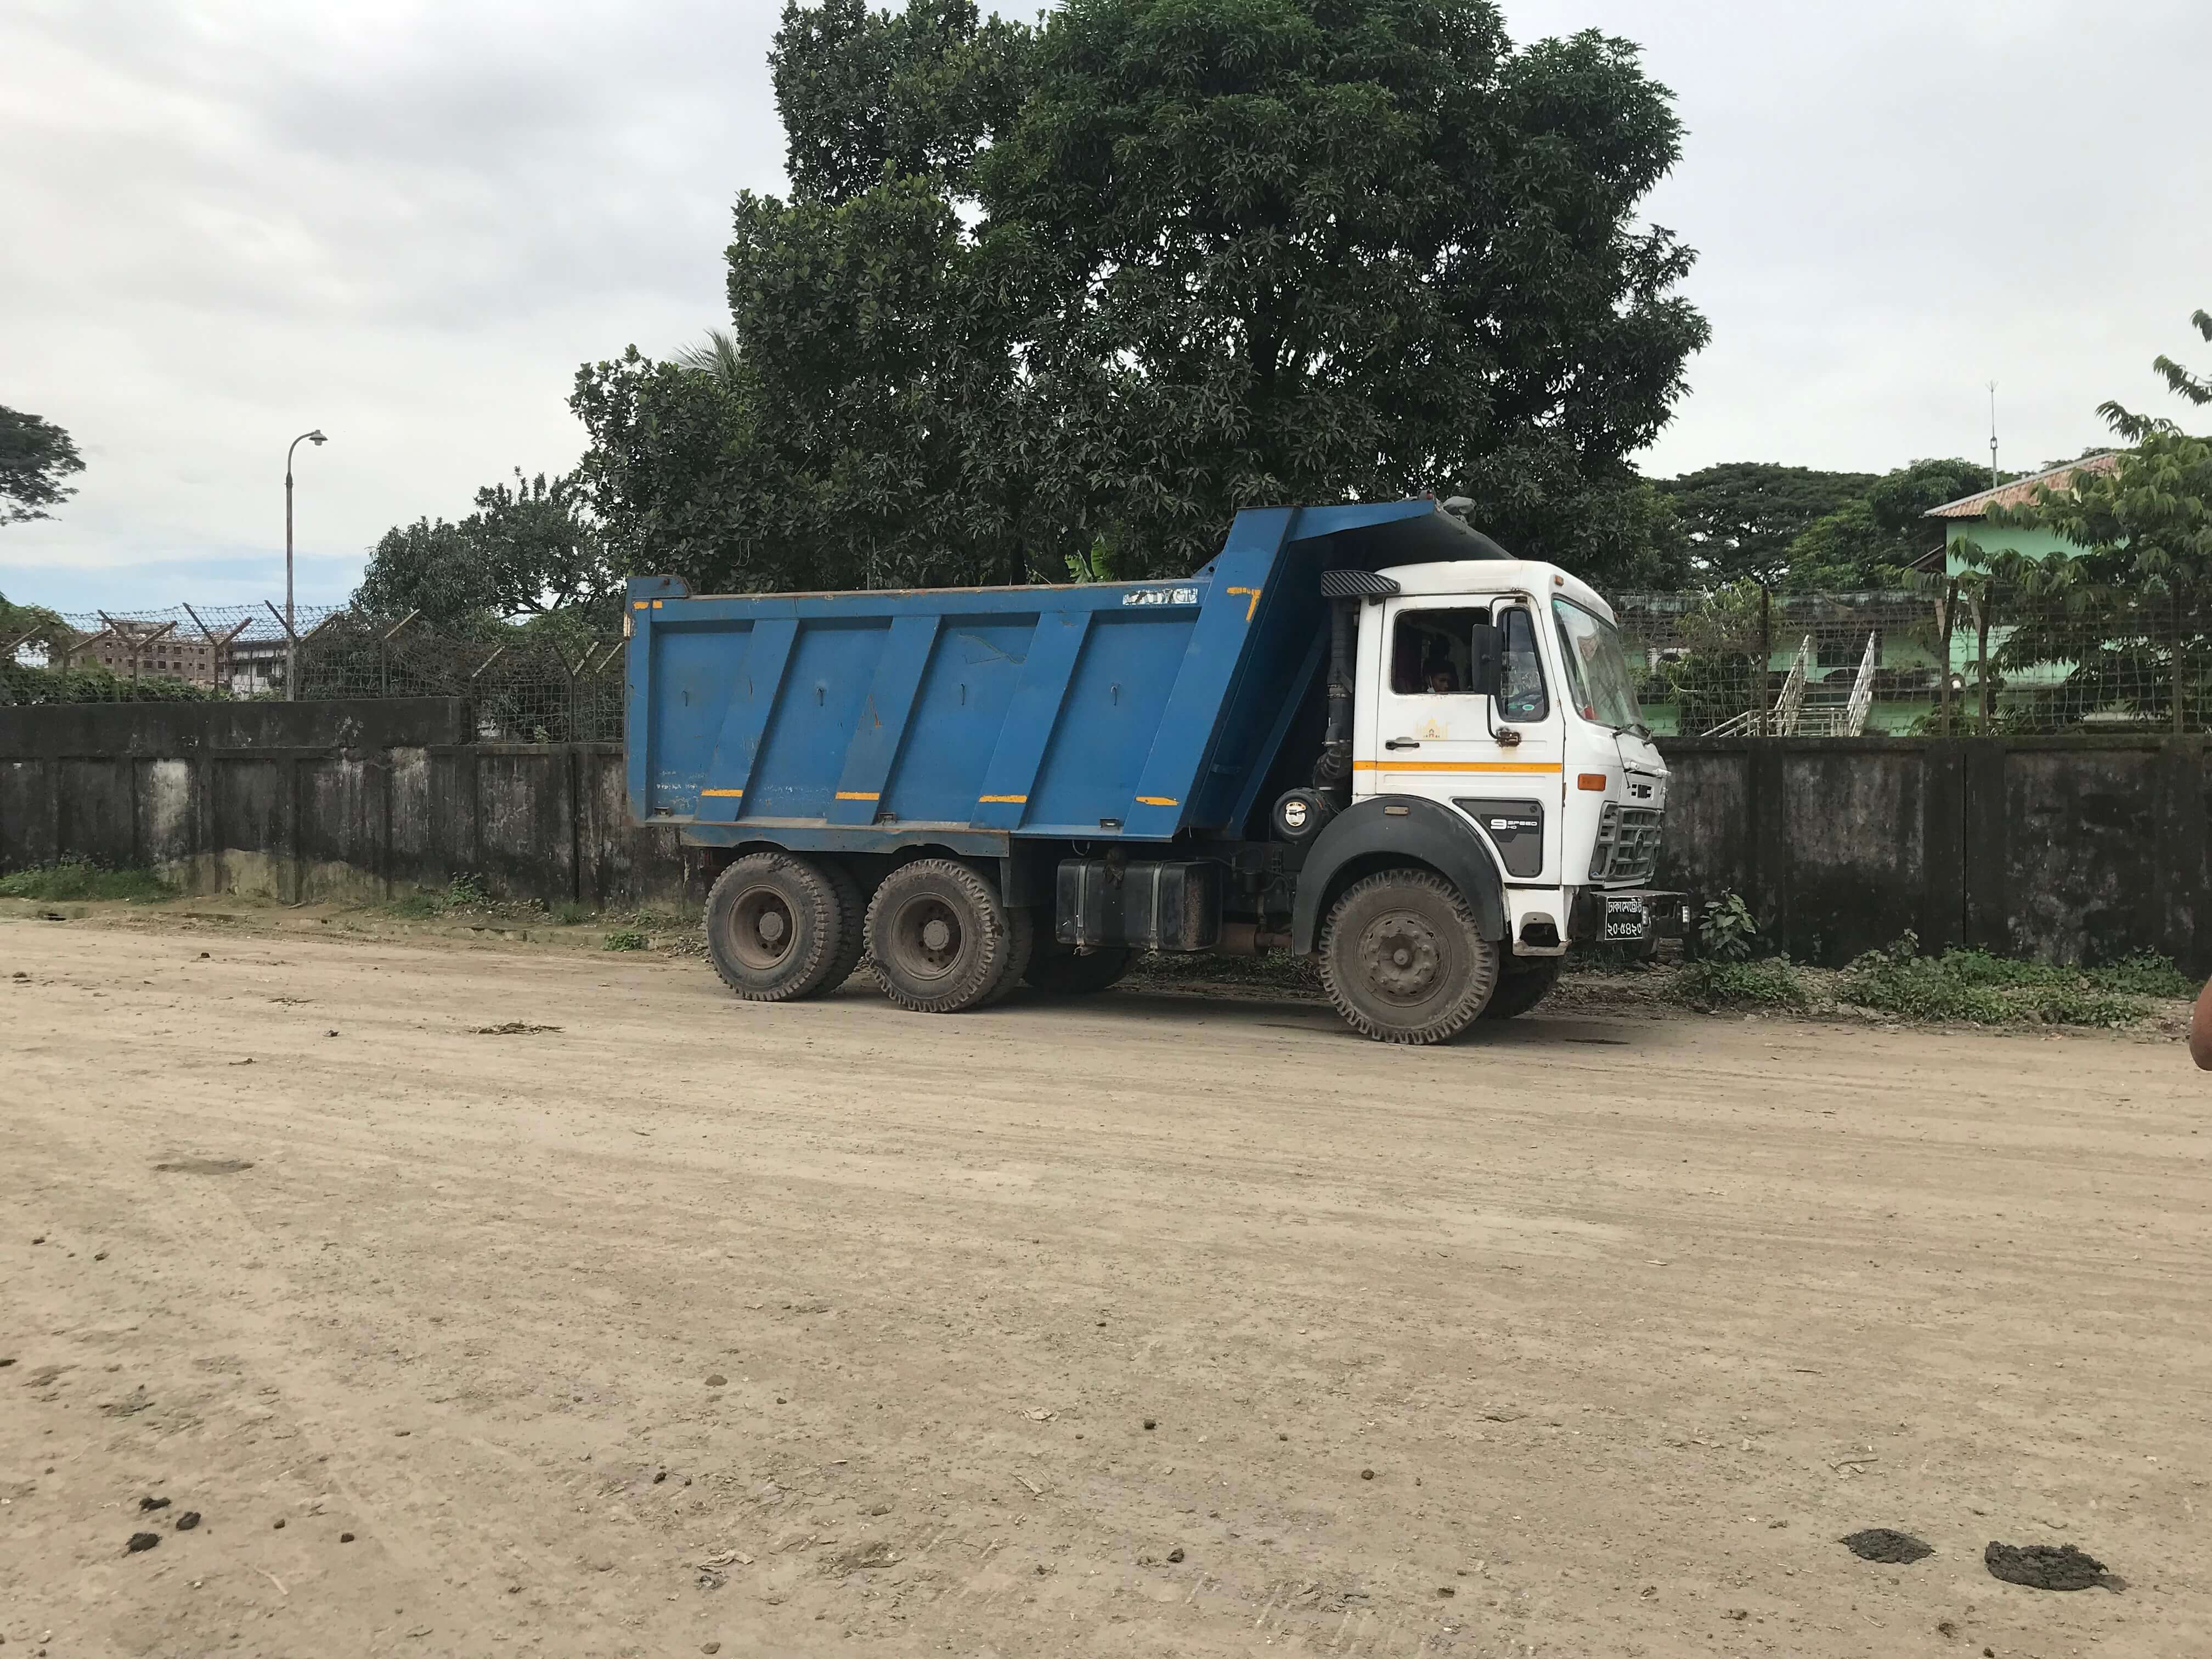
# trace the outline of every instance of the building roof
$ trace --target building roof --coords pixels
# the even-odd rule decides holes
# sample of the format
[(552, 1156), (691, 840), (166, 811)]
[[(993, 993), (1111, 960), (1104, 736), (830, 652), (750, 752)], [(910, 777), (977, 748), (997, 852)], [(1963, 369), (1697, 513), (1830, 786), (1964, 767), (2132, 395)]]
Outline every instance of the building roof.
[(2111, 472), (2117, 467), (2120, 456), (2109, 452), (2059, 465), (1929, 509), (1923, 516), (1948, 520), (1983, 519), (1994, 507), (2016, 507), (2028, 503), (2039, 486), (2059, 489), (2069, 485), (2075, 474)]

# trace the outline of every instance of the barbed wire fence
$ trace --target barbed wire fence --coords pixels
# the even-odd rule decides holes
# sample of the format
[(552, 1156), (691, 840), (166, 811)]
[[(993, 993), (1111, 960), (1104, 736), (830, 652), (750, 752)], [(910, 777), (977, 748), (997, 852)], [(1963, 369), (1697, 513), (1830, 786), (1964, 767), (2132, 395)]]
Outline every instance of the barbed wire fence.
[[(2203, 732), (2212, 726), (2212, 606), (2086, 594), (2030, 598), (1962, 577), (1920, 592), (1798, 592), (1741, 583), (1712, 592), (1622, 594), (1613, 600), (1643, 721), (1659, 735), (1818, 737)], [(0, 640), (0, 701), (85, 702), (208, 696), (322, 701), (428, 696), (467, 699), (482, 739), (525, 742), (619, 741), (623, 735), (623, 641), (617, 635), (536, 625), (455, 634), (417, 617), (380, 618), (346, 607), (298, 607), (291, 622), (267, 604), (66, 615), (65, 637)]]
[(275, 607), (180, 605), (165, 610), (64, 613), (64, 629), (0, 642), (0, 666), (12, 669), (0, 693), (10, 701), (82, 702), (207, 698), (313, 701), (431, 696), (469, 701), (480, 740), (519, 742), (619, 741), (623, 734), (623, 641), (618, 635), (520, 626), (456, 635), (416, 617), (385, 619), (343, 606), (295, 607), (290, 623)]

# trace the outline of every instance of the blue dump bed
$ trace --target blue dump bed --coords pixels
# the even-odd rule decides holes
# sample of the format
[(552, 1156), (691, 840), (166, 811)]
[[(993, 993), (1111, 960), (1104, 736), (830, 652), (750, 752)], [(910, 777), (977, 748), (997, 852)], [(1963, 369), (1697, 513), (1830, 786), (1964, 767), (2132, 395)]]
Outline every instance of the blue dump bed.
[(1221, 553), (1194, 575), (1174, 580), (1049, 586), (695, 598), (677, 578), (634, 578), (628, 586), (628, 794), (637, 822), (677, 825), (694, 842), (868, 849), (917, 835), (981, 853), (1015, 836), (1164, 841), (1184, 830), (1239, 832), (1322, 665), (1328, 635), (1320, 571), (1485, 556), (1490, 545), (1426, 500), (1384, 504), (1247, 510), (1237, 514)]

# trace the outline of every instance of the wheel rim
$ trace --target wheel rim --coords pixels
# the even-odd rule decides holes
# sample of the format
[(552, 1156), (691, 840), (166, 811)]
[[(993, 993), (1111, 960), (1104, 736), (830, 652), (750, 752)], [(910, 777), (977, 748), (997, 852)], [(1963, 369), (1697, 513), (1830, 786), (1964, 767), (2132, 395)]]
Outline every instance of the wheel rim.
[(963, 939), (960, 915), (954, 906), (936, 895), (918, 895), (901, 905), (893, 920), (892, 939), (902, 969), (917, 980), (939, 980), (951, 972), (961, 953)]
[(1423, 917), (1407, 911), (1392, 911), (1376, 918), (1363, 931), (1359, 941), (1359, 959), (1367, 986), (1375, 994), (1390, 1002), (1408, 1006), (1434, 996), (1442, 980), (1444, 963), (1443, 944), (1437, 930)]
[(797, 929), (793, 914), (784, 896), (769, 886), (752, 887), (739, 894), (732, 907), (726, 934), (731, 952), (749, 969), (765, 970), (775, 969), (790, 955)]

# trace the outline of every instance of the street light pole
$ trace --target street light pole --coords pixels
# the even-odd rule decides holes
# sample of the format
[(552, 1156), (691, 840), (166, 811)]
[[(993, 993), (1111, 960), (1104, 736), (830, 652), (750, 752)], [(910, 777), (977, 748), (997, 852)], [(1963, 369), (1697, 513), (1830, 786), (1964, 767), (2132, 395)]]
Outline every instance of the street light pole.
[(295, 611), (294, 553), (294, 495), (293, 455), (299, 442), (306, 441), (319, 447), (328, 441), (319, 428), (296, 436), (288, 447), (285, 475), (286, 597), (284, 620), (287, 635), (287, 701), (296, 701), (296, 640)]

